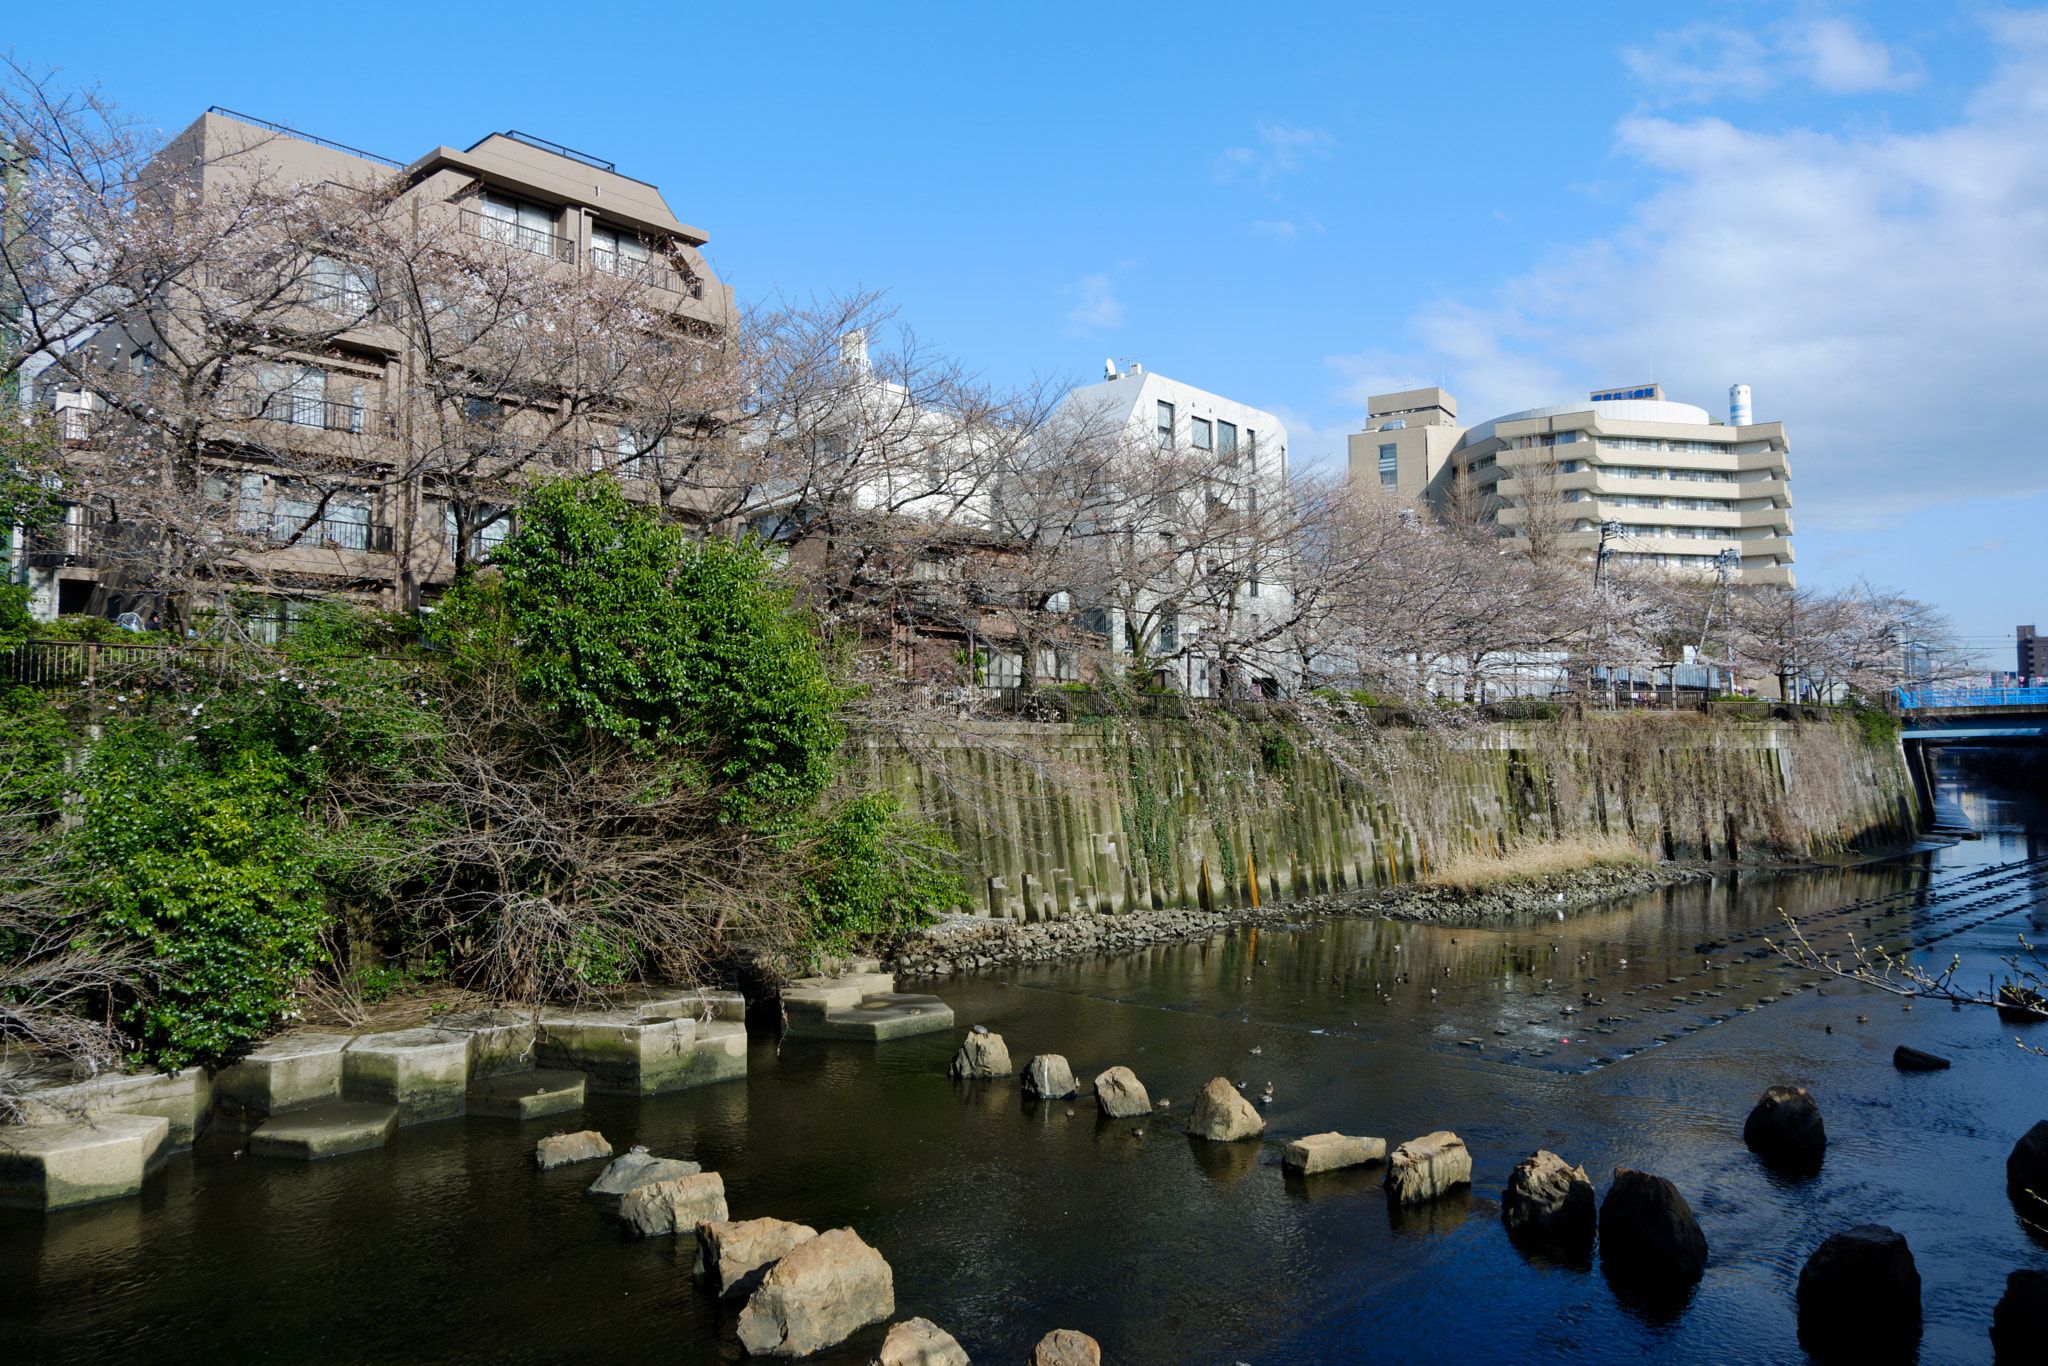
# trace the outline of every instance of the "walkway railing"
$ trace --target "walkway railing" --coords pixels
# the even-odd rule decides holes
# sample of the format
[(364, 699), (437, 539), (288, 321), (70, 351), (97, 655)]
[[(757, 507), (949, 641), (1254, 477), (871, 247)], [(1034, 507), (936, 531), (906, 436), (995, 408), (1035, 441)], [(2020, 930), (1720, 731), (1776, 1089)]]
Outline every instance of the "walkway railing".
[(1931, 708), (2022, 707), (2048, 708), (2048, 687), (2031, 688), (1898, 690), (1899, 707), (1907, 710)]

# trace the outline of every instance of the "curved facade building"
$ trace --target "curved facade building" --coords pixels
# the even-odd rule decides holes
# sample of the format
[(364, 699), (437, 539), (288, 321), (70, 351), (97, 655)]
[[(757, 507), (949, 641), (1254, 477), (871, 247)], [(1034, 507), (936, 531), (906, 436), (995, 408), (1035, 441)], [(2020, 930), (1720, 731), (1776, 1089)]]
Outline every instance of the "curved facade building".
[(1619, 525), (1607, 546), (1618, 560), (1686, 570), (1713, 570), (1722, 551), (1735, 551), (1743, 583), (1794, 587), (1789, 447), (1781, 422), (1735, 425), (1714, 420), (1704, 408), (1665, 399), (1658, 385), (1622, 389), (1598, 391), (1585, 402), (1526, 409), (1468, 427), (1458, 425), (1455, 398), (1437, 388), (1371, 397), (1367, 430), (1350, 436), (1350, 472), (1355, 483), (1468, 511), (1531, 545), (1592, 558), (1600, 547), (1602, 522)]

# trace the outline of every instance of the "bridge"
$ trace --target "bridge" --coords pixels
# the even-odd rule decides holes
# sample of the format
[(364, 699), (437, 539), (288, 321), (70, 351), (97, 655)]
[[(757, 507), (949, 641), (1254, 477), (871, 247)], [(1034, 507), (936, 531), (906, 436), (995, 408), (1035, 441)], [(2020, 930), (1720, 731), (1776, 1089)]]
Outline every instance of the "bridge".
[(1999, 689), (1900, 689), (1896, 695), (1903, 725), (1901, 740), (1936, 744), (2048, 739), (2048, 687)]

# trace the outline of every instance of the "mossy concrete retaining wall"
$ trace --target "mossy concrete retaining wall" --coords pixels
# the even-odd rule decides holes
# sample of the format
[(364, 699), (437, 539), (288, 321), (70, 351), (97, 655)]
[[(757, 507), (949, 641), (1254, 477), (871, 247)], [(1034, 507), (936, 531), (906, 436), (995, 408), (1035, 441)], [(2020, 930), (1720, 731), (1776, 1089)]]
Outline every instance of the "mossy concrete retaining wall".
[(1874, 743), (1844, 721), (1743, 723), (1686, 714), (1633, 715), (1320, 735), (1283, 722), (1220, 718), (1217, 722), (968, 723), (903, 739), (856, 738), (846, 754), (862, 787), (891, 791), (955, 840), (973, 912), (1027, 920), (1168, 906), (1238, 906), (1419, 879), (1448, 856), (1592, 834), (1623, 834), (1665, 858), (1765, 861), (1905, 842), (1918, 830), (1919, 804), (1897, 744)]

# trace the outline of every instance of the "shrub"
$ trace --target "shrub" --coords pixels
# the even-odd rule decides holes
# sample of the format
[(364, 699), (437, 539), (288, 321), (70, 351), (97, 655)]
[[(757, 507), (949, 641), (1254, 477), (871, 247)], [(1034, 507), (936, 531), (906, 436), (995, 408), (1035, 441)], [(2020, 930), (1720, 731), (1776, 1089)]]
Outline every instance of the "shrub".
[(949, 866), (954, 854), (941, 833), (925, 822), (902, 814), (893, 799), (873, 793), (845, 800), (816, 818), (811, 833), (813, 869), (800, 893), (818, 944), (833, 947), (895, 929), (929, 923), (935, 911), (964, 902), (962, 884)]

